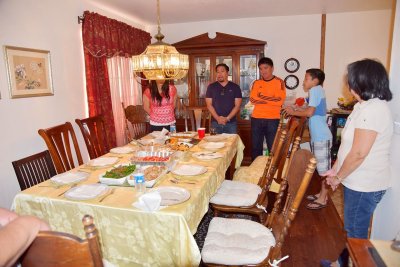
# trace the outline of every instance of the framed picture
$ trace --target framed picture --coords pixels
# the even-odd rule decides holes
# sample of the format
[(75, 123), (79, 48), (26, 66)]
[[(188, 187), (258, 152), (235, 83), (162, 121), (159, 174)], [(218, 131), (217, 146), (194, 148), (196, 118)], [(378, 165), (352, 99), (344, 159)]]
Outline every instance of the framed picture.
[(8, 74), (8, 79), (11, 98), (17, 98), (54, 95), (53, 90), (51, 71), (50, 52), (45, 50), (41, 50), (9, 46), (4, 46), (4, 51)]

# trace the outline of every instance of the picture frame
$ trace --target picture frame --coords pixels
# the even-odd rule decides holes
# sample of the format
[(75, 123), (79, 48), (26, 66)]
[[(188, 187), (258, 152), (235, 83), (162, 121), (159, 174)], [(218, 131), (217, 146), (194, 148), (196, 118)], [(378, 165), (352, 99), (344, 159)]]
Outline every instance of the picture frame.
[(47, 96), (54, 95), (52, 80), (50, 53), (50, 51), (12, 46), (11, 46), (4, 46), (4, 51), (10, 94), (10, 98), (21, 98), (28, 97)]

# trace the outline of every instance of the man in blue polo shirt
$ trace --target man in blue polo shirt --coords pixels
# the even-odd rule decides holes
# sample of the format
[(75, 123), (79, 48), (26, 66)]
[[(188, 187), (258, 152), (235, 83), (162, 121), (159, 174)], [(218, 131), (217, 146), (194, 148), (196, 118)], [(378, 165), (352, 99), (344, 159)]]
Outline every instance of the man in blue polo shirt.
[(222, 63), (216, 66), (216, 75), (217, 81), (208, 86), (206, 94), (206, 101), (207, 107), (212, 116), (211, 127), (215, 128), (217, 134), (224, 133), (237, 133), (237, 126), (236, 115), (240, 109), (242, 98), (240, 86), (228, 80), (229, 67), (226, 64)]

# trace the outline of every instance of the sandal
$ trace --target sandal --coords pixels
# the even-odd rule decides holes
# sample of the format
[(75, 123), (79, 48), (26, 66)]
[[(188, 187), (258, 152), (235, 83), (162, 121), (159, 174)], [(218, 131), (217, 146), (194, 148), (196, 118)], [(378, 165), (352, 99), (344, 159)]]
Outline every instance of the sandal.
[(314, 201), (319, 198), (317, 196), (315, 193), (314, 195), (310, 195), (306, 196), (306, 199), (310, 201)]
[(324, 204), (314, 201), (312, 202), (310, 202), (307, 206), (306, 205), (307, 209), (314, 210), (318, 210), (326, 207), (327, 205), (326, 203)]

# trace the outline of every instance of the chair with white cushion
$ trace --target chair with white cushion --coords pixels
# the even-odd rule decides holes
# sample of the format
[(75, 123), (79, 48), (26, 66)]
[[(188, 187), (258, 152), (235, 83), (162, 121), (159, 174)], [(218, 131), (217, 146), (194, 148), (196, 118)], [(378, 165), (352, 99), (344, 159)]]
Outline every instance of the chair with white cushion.
[[(292, 223), (295, 218), (298, 209), (315, 169), (316, 161), (310, 151), (301, 149), (293, 153), (291, 159), (287, 176), (283, 179), (281, 187), (272, 212), (264, 224), (261, 224), (250, 220), (222, 218), (216, 217), (211, 220), (203, 249), (201, 253), (204, 265), (209, 266), (224, 266), (228, 265), (241, 266), (270, 266), (268, 262), (275, 263), (282, 257), (281, 253), (285, 238)], [(287, 192), (286, 198), (284, 198), (286, 190)]]
[[(281, 161), (286, 159), (290, 144), (286, 141), (291, 138), (293, 131), (288, 133), (284, 130), (277, 145), (276, 154), (268, 159), (271, 161), (269, 169), (265, 171), (260, 180), (260, 185), (238, 181), (225, 180), (221, 185), (210, 201), (215, 216), (218, 216), (220, 212), (224, 213), (247, 214), (256, 217), (260, 222), (264, 222), (266, 218), (266, 208), (268, 204), (268, 199), (267, 195), (278, 167)], [(297, 150), (299, 146), (299, 142), (297, 141), (292, 149)]]

